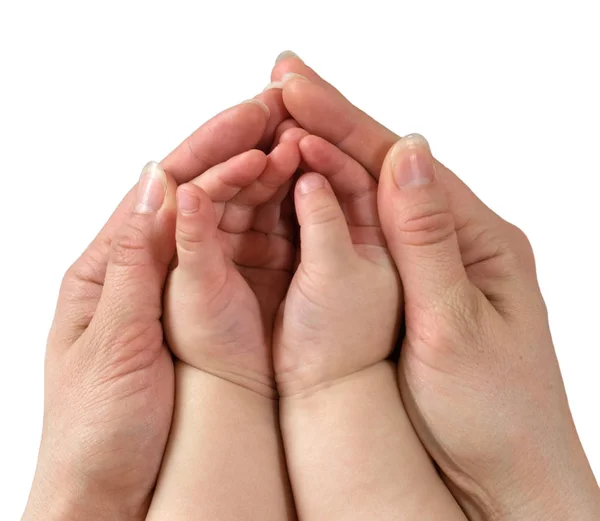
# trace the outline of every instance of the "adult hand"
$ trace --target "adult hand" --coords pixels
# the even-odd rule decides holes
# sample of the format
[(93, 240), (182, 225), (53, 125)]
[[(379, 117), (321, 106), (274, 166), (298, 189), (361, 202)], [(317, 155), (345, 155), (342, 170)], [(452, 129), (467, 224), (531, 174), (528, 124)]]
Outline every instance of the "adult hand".
[(599, 491), (573, 425), (549, 330), (544, 304), (537, 284), (531, 247), (522, 232), (493, 213), (451, 172), (431, 157), (426, 144), (417, 137), (402, 141), (392, 150), (399, 137), (350, 104), (343, 96), (296, 57), (286, 54), (276, 63), (271, 80), (283, 83), (283, 99), (294, 121), (284, 123), (285, 128), (298, 124), (311, 133), (323, 137), (360, 162), (377, 179), (382, 171), (379, 190), (379, 208), (382, 225), (405, 287), (406, 335), (399, 368), (403, 398), (418, 434), (440, 467), (463, 509), (473, 519), (597, 519), (600, 514)]
[(143, 519), (160, 466), (171, 421), (173, 401), (173, 369), (170, 355), (164, 345), (160, 320), (162, 312), (161, 294), (168, 266), (174, 253), (174, 195), (176, 182), (186, 182), (212, 166), (257, 145), (268, 147), (276, 126), (285, 116), (280, 94), (271, 92), (260, 96), (261, 103), (245, 103), (221, 113), (196, 131), (161, 163), (169, 176), (157, 165), (149, 166), (137, 187), (128, 194), (98, 236), (65, 275), (47, 348), (44, 423), (38, 465), (24, 519), (132, 520)]

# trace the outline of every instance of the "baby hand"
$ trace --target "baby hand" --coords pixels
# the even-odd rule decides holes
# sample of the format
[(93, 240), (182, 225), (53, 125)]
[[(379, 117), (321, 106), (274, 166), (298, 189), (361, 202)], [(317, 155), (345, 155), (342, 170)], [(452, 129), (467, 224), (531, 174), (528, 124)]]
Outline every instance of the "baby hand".
[(267, 157), (259, 150), (252, 150), (210, 169), (195, 181), (179, 187), (177, 194), (177, 265), (170, 274), (165, 292), (164, 328), (169, 347), (179, 359), (190, 365), (266, 394), (272, 395), (273, 383), (271, 340), (274, 317), (289, 284), (295, 256), (290, 234), (291, 227), (281, 218), (281, 204), (289, 188), (290, 180), (300, 161), (297, 145), (292, 142), (278, 145)]
[(398, 276), (382, 236), (376, 206), (377, 184), (361, 166), (329, 143), (314, 136), (301, 138), (300, 145), (304, 161), (309, 166), (319, 166), (324, 175), (309, 173), (302, 176), (296, 185), (295, 202), (301, 237), (301, 260), (280, 311), (275, 331), (274, 363), (278, 388), (281, 395), (301, 393), (326, 385), (385, 359), (393, 348), (397, 332), (400, 295)]

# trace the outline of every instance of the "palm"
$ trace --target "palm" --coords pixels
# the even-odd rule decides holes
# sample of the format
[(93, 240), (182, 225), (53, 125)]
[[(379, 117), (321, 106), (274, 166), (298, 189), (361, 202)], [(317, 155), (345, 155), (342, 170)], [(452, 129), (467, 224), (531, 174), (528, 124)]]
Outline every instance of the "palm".
[[(289, 285), (295, 260), (295, 250), (294, 246), (295, 226), (289, 198), (290, 178), (297, 166), (296, 158), (292, 158), (287, 168), (280, 165), (278, 173), (266, 172), (251, 184), (240, 189), (231, 199), (214, 203), (219, 229), (219, 238), (224, 256), (229, 262), (227, 284), (223, 289), (223, 298), (240, 305), (232, 311), (245, 318), (254, 331), (259, 327), (263, 334), (245, 338), (264, 338), (270, 348), (275, 314)], [(260, 181), (270, 173), (271, 182)], [(291, 150), (286, 146), (288, 155)]]

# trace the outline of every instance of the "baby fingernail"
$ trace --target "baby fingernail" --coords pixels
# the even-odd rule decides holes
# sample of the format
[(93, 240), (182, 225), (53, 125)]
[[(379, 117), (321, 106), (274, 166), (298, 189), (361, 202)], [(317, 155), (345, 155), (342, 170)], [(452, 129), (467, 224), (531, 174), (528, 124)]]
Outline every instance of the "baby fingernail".
[(306, 194), (319, 189), (323, 188), (325, 185), (325, 181), (323, 177), (319, 175), (313, 174), (301, 177), (298, 182), (298, 189), (301, 194)]
[(435, 168), (428, 143), (424, 137), (418, 134), (411, 134), (398, 141), (394, 146), (391, 156), (391, 163), (394, 179), (398, 187), (402, 188), (412, 186), (424, 185), (433, 181), (435, 177)]
[(185, 213), (192, 213), (196, 212), (199, 208), (200, 204), (200, 200), (198, 196), (190, 190), (184, 187), (180, 187), (177, 191), (176, 196), (177, 202), (177, 206), (180, 212)]
[(138, 183), (136, 199), (136, 203), (134, 209), (136, 213), (146, 214), (155, 213), (161, 208), (164, 201), (167, 188), (167, 182), (165, 172), (158, 163), (151, 161), (144, 166)]

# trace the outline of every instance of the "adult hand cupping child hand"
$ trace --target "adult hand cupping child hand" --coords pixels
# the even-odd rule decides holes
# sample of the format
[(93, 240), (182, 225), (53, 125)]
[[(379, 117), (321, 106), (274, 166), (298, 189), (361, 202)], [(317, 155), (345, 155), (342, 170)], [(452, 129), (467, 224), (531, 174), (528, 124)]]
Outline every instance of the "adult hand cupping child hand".
[[(44, 424), (37, 469), (23, 520), (50, 519), (138, 520), (144, 518), (160, 466), (171, 422), (173, 403), (173, 367), (170, 354), (164, 345), (161, 323), (163, 285), (175, 246), (175, 183), (158, 165), (148, 168), (138, 186), (131, 191), (84, 254), (67, 272), (60, 293), (56, 314), (47, 347)], [(264, 107), (256, 103), (244, 103), (217, 116), (195, 132), (161, 164), (179, 182), (187, 182), (211, 166), (272, 138), (281, 109), (281, 96), (265, 95), (260, 98), (272, 109), (270, 121)]]
[(418, 434), (444, 473), (448, 484), (472, 519), (593, 519), (599, 514), (598, 489), (574, 427), (553, 346), (544, 303), (537, 284), (533, 254), (525, 235), (484, 206), (465, 186), (436, 167), (426, 142), (421, 136), (409, 136), (399, 141), (385, 159), (379, 182), (379, 205), (383, 228), (404, 284), (406, 332), (399, 369), (404, 401)]
[(463, 520), (464, 516), (437, 474), (415, 433), (402, 406), (394, 366), (387, 359), (395, 344), (399, 324), (401, 299), (398, 275), (382, 235), (376, 204), (377, 184), (361, 165), (331, 144), (299, 129), (291, 129), (281, 136), (281, 142), (298, 141), (306, 170), (321, 172), (301, 175), (295, 189), (295, 206), (300, 228), (300, 260), (279, 315), (274, 335), (274, 369), (280, 395), (279, 418), (286, 454), (286, 460), (299, 518), (305, 521), (325, 519), (389, 519), (394, 517)]
[(428, 451), (433, 456), (462, 507), (472, 519), (597, 519), (600, 513), (598, 488), (573, 425), (549, 330), (545, 309), (537, 284), (533, 256), (524, 234), (486, 208), (452, 172), (433, 160), (423, 140), (417, 137), (399, 141), (399, 137), (350, 104), (343, 96), (296, 57), (287, 54), (276, 65), (271, 78), (283, 87), (283, 99), (294, 121), (284, 125), (298, 125), (338, 146), (380, 180), (378, 203), (382, 226), (405, 289), (406, 336), (399, 369), (403, 398), (412, 421)]

